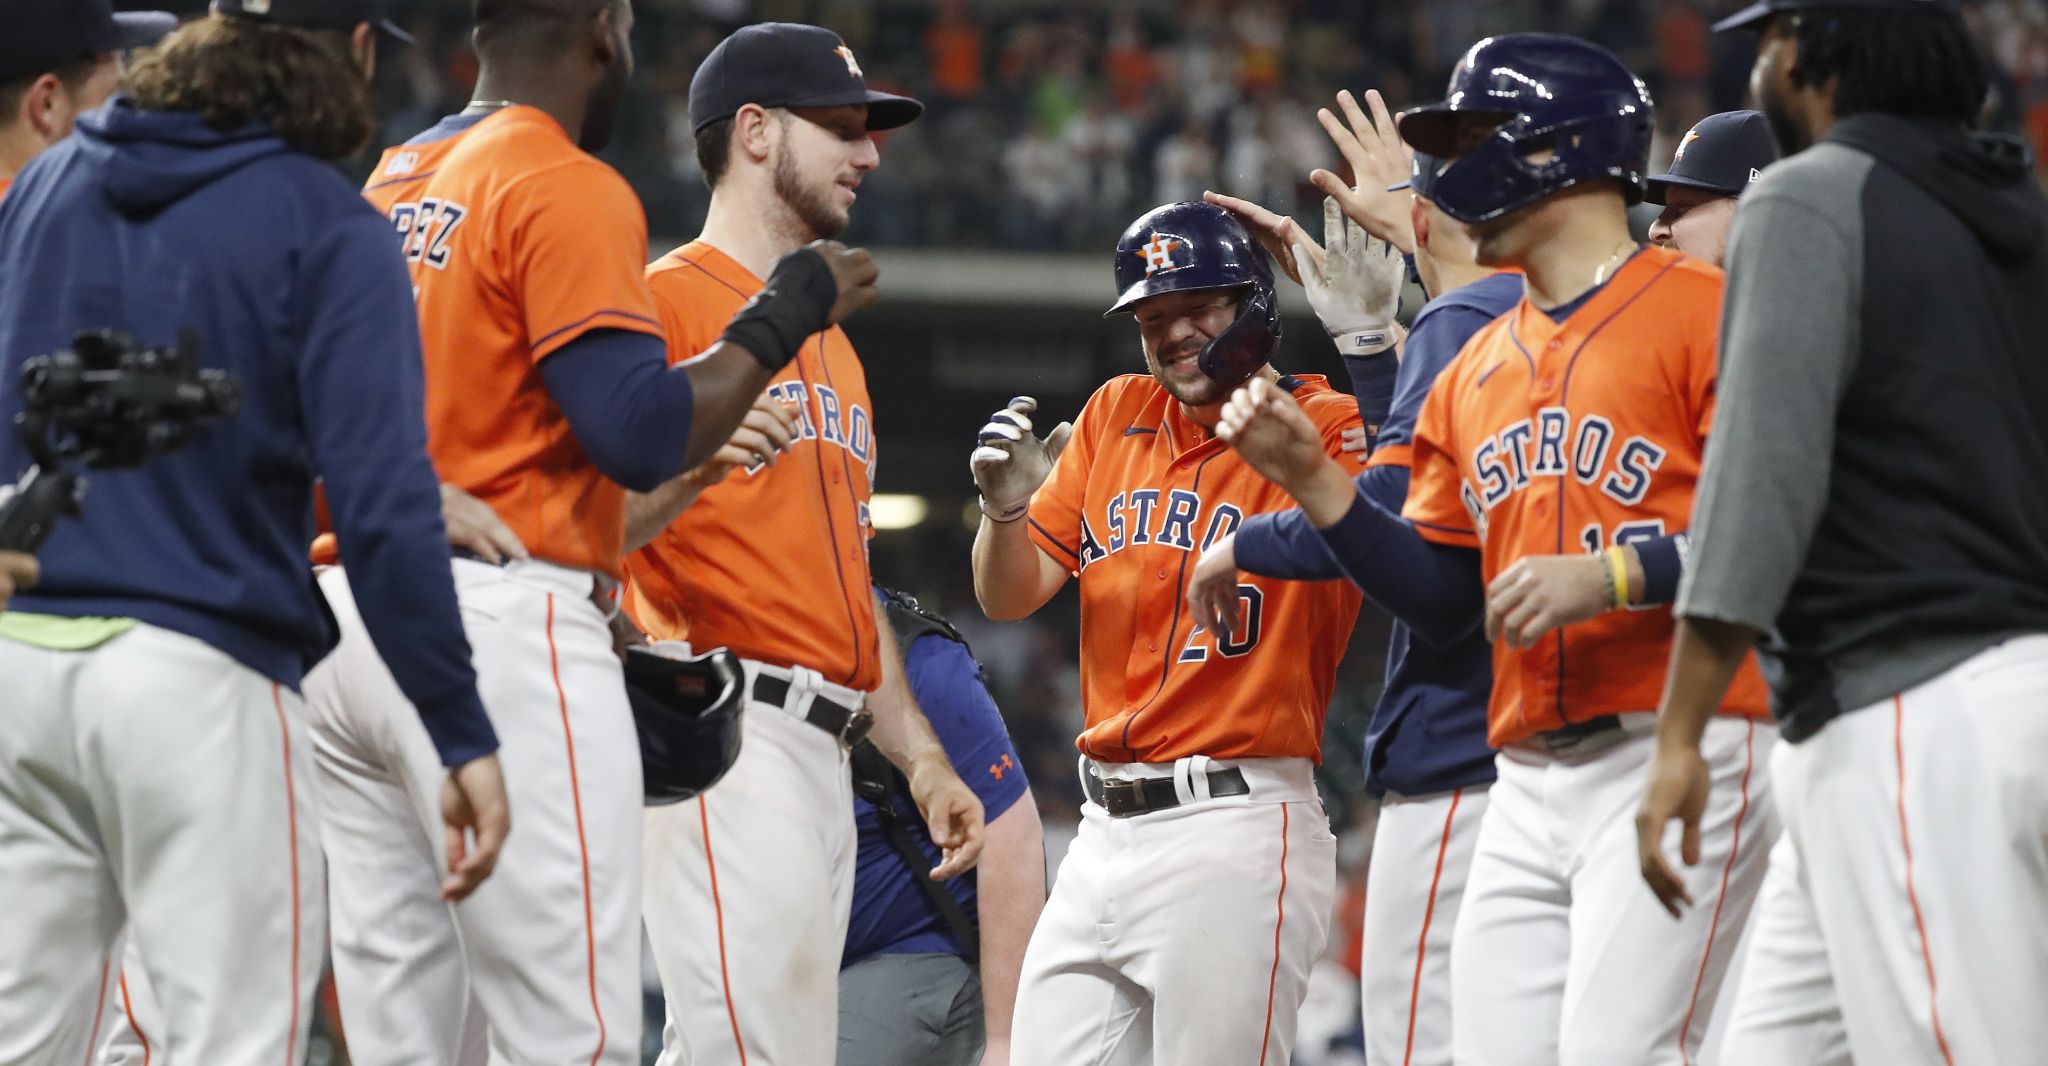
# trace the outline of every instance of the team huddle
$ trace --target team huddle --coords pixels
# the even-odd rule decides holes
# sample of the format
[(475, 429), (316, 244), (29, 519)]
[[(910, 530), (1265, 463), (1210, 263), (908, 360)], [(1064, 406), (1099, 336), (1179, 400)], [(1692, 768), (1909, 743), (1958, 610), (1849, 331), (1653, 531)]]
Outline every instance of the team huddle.
[[(476, 98), (380, 158), (360, 191), (330, 165), (364, 147), (376, 35), (403, 37), (368, 0), (224, 0), (185, 26), (72, 0), (35, 0), (52, 56), (95, 56), (91, 67), (45, 74), (0, 46), (0, 80), (46, 144), (0, 199), (0, 396), (16, 411), (21, 364), (98, 327), (157, 343), (187, 328), (244, 389), (240, 414), (140, 469), (108, 472), (36, 557), (1, 551), (0, 1063), (300, 1062), (326, 958), (356, 1064), (637, 1063), (643, 929), (664, 991), (662, 1064), (1286, 1064), (1338, 893), (1336, 843), (1314, 782), (1339, 663), (1366, 600), (1395, 619), (1364, 760), (1380, 809), (1367, 890), (1361, 988), (1367, 1063), (1531, 1066), (2028, 1062), (2048, 1043), (2048, 589), (2048, 367), (2025, 342), (2048, 331), (2048, 208), (2018, 141), (1974, 131), (1985, 79), (1951, 0), (1763, 0), (1721, 24), (1756, 36), (1755, 110), (1707, 117), (1653, 176), (1654, 101), (1620, 58), (1575, 37), (1515, 32), (1473, 43), (1440, 101), (1393, 114), (1375, 91), (1317, 115), (1349, 172), (1308, 175), (1327, 196), (1320, 242), (1289, 216), (1221, 192), (1145, 212), (1114, 243), (1110, 317), (1135, 323), (1143, 370), (1108, 381), (1069, 419), (1020, 394), (964, 448), (983, 517), (968, 565), (981, 610), (1000, 623), (1079, 589), (1082, 824), (1047, 894), (1036, 814), (999, 718), (957, 633), (870, 573), (877, 405), (842, 323), (880, 296), (873, 259), (840, 243), (883, 131), (920, 118), (919, 101), (869, 89), (855, 54), (827, 28), (767, 22), (733, 32), (695, 72), (687, 108), (712, 201), (699, 237), (652, 260), (634, 192), (599, 159), (633, 66), (625, 0), (475, 0)], [(701, 781), (658, 791), (626, 661), (697, 662), (728, 651), (739, 716)], [(1279, 368), (1281, 276), (1302, 289), (1351, 386)], [(1645, 200), (1663, 209), (1640, 244), (1627, 212)]]

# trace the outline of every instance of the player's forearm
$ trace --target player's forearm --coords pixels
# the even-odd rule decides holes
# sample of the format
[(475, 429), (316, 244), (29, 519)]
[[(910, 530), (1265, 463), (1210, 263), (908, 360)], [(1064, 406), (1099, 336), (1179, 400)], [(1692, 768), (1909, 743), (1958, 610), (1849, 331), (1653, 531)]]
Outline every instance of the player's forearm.
[(1720, 704), (1736, 672), (1755, 643), (1758, 631), (1738, 624), (1703, 618), (1684, 617), (1678, 620), (1664, 691), (1660, 703), (1657, 739), (1660, 746), (1698, 750), (1705, 726)]
[(1352, 492), (1352, 504), (1339, 521), (1319, 531), (1344, 574), (1373, 601), (1439, 647), (1457, 640), (1485, 619), (1485, 590), (1477, 549), (1431, 543), (1411, 523), (1384, 508), (1362, 491)]
[(1311, 523), (1318, 529), (1327, 529), (1343, 519), (1357, 498), (1357, 492), (1353, 482), (1336, 462), (1326, 458), (1305, 475), (1283, 486), (1296, 501)]
[(628, 494), (625, 525), (625, 552), (635, 551), (649, 543), (680, 516), (703, 491), (704, 486), (687, 473), (670, 480), (649, 493), (632, 493)]
[[(1031, 539), (1026, 529), (1028, 518), (998, 523), (984, 516), (978, 529), (972, 553), (972, 560), (976, 597), (985, 614), (995, 621), (1015, 620), (1031, 614), (1057, 590), (1059, 582), (1049, 577), (1044, 554)], [(1063, 579), (1064, 573), (1052, 576)]]
[(874, 720), (868, 737), (885, 756), (908, 776), (913, 775), (920, 762), (936, 759), (940, 763), (950, 767), (946, 754), (912, 693), (905, 676), (902, 656), (892, 628), (877, 612), (877, 625), (881, 680), (866, 704)]
[(744, 347), (723, 339), (702, 354), (679, 366), (688, 375), (695, 398), (683, 470), (691, 470), (710, 459), (735, 431), (774, 375)]
[(987, 1035), (994, 1039), (1010, 1035), (1022, 963), (1030, 937), (1046, 899), (1045, 864), (1042, 827), (1033, 797), (1027, 792), (992, 822), (987, 829), (987, 841), (978, 870), (976, 904), (980, 943), (980, 973)]

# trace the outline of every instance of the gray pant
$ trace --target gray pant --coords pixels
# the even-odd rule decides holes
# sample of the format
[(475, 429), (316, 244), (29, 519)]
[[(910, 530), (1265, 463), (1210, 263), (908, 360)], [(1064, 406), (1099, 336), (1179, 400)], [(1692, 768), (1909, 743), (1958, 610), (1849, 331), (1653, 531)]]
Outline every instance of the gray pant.
[(883, 954), (866, 959), (840, 972), (838, 1066), (975, 1066), (986, 1040), (978, 971), (961, 958), (947, 954)]

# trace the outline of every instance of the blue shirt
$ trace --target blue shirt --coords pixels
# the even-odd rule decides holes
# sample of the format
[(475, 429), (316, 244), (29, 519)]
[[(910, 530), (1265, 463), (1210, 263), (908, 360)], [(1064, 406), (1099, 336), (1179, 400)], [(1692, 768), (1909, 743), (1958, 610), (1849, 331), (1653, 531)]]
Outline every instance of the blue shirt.
[[(955, 769), (984, 804), (986, 821), (991, 823), (1027, 793), (1028, 782), (997, 707), (981, 680), (980, 668), (965, 645), (934, 632), (917, 637), (904, 651), (906, 679)], [(878, 954), (903, 953), (965, 954), (964, 948), (933, 907), (913, 875), (886, 840), (875, 807), (856, 796), (854, 810), (858, 836), (854, 890), (842, 968)], [(918, 810), (908, 796), (896, 797), (896, 813), (929, 859), (925, 871), (939, 863), (941, 852), (931, 841)], [(976, 914), (975, 877), (971, 872), (941, 883), (971, 919)]]
[[(1485, 740), (1486, 708), (1491, 685), (1490, 648), (1477, 627), (1442, 645), (1416, 639), (1411, 627), (1396, 619), (1391, 626), (1385, 686), (1367, 732), (1364, 760), (1369, 789), (1419, 796), (1489, 782), (1494, 778), (1493, 752)], [(1516, 274), (1495, 274), (1430, 300), (1415, 317), (1396, 375), (1392, 408), (1378, 435), (1376, 447), (1411, 444), (1417, 419), (1432, 382), (1479, 329), (1512, 308), (1523, 296), (1523, 280)], [(1239, 566), (1260, 575), (1302, 579), (1342, 576), (1334, 559), (1299, 509), (1248, 518), (1236, 538)], [(1360, 490), (1396, 514), (1405, 500), (1409, 472), (1405, 466), (1384, 463), (1358, 475)]]
[[(22, 409), (17, 383), (24, 360), (68, 347), (80, 330), (114, 328), (149, 346), (169, 346), (189, 327), (200, 366), (232, 372), (242, 384), (239, 414), (195, 433), (187, 447), (133, 470), (92, 472), (83, 516), (58, 524), (42, 552), (42, 581), (13, 608), (56, 615), (127, 617), (197, 638), (277, 684), (293, 687), (334, 644), (335, 629), (310, 573), (314, 482), (323, 481), (343, 561), (370, 635), (449, 766), (491, 752), (497, 744), (479, 699), (454, 593), (436, 475), (427, 457), (420, 341), (410, 283), (392, 229), (330, 165), (294, 149), (261, 122), (223, 133), (193, 113), (142, 111), (118, 97), (27, 167), (0, 206), (0, 427)], [(29, 461), (16, 432), (0, 432), (0, 473), (11, 480)]]

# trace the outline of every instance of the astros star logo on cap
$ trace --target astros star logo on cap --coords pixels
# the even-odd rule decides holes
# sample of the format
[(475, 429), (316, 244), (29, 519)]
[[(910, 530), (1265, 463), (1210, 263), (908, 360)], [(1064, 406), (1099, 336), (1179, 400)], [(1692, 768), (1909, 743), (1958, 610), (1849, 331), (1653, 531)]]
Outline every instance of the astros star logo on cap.
[(852, 50), (842, 43), (835, 49), (835, 53), (844, 60), (850, 75), (857, 77), (863, 77), (863, 71), (857, 63)]

